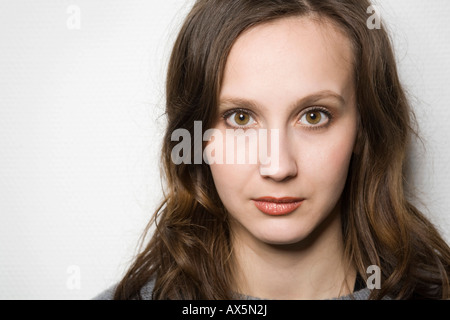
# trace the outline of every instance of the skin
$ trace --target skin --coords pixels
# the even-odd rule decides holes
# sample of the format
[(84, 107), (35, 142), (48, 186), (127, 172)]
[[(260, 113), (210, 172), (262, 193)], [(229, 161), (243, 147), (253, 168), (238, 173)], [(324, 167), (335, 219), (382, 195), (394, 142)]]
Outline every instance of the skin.
[[(227, 60), (220, 96), (219, 116), (214, 127), (225, 135), (226, 129), (279, 129), (279, 161), (277, 171), (261, 174), (262, 163), (244, 164), (230, 163), (210, 165), (216, 189), (230, 216), (236, 269), (236, 290), (241, 293), (268, 299), (315, 299), (330, 298), (349, 293), (355, 279), (355, 270), (344, 261), (339, 202), (347, 177), (349, 163), (354, 149), (358, 126), (352, 61), (353, 55), (349, 39), (329, 22), (318, 22), (308, 16), (281, 19), (254, 27), (242, 34), (234, 44)], [(303, 199), (302, 205), (288, 215), (274, 216), (263, 213), (255, 206), (254, 199), (265, 196), (278, 197), (295, 197)], [(248, 147), (239, 145), (236, 152), (249, 152)], [(313, 118), (305, 116), (313, 112)]]

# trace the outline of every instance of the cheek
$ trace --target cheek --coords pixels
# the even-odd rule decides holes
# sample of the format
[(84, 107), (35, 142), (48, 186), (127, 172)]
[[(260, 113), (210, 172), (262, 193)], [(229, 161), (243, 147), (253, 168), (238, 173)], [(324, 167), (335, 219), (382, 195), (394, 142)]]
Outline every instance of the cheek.
[[(252, 134), (248, 136), (227, 134), (223, 128), (220, 132), (216, 131), (217, 135), (216, 140), (207, 144), (207, 148), (209, 148), (209, 152), (206, 152), (206, 157), (210, 164), (211, 171), (216, 188), (223, 201), (227, 197), (235, 196), (237, 194), (242, 194), (243, 190), (248, 189), (252, 180), (258, 172), (258, 161), (257, 157), (258, 143), (256, 135)], [(214, 157), (215, 162), (210, 161)]]
[(243, 190), (248, 189), (248, 185), (250, 180), (252, 170), (253, 170), (251, 165), (237, 164), (211, 164), (210, 167), (215, 186), (217, 191), (225, 206), (227, 207), (227, 202), (231, 199), (235, 199), (232, 201), (236, 201), (238, 195), (242, 195)]
[(303, 176), (308, 178), (310, 182), (323, 190), (327, 190), (331, 189), (331, 192), (336, 192), (344, 186), (346, 180), (351, 157), (353, 153), (354, 140), (353, 135), (349, 135), (344, 139), (330, 139), (325, 143), (310, 147), (311, 152), (304, 158), (303, 166)]

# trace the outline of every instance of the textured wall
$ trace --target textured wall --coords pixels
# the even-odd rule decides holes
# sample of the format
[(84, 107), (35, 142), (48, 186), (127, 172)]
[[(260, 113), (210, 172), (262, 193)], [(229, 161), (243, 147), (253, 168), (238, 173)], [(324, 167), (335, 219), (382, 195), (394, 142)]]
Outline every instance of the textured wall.
[[(157, 1), (134, 0), (130, 1), (83, 0), (63, 1), (48, 0), (34, 1), (0, 1), (0, 299), (89, 299), (118, 279), (134, 253), (139, 235), (161, 196), (158, 163), (158, 153), (164, 120), (162, 113), (164, 71), (171, 44), (180, 24), (192, 1), (173, 0)], [(450, 3), (445, 0), (418, 1), (406, 0), (389, 1), (378, 1), (382, 17), (390, 26), (396, 46), (401, 76), (412, 96), (425, 147), (419, 144), (414, 149), (410, 161), (416, 187), (430, 217), (450, 240), (449, 192), (450, 122), (450, 71), (450, 27), (447, 19), (450, 15)]]

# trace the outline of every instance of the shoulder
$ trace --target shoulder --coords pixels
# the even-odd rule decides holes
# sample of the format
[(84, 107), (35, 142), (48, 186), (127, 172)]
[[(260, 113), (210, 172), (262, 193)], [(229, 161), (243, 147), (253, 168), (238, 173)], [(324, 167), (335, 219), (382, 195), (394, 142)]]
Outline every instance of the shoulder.
[[(366, 287), (366, 288), (361, 289), (350, 294), (345, 296), (339, 297), (332, 300), (368, 300), (372, 290)], [(390, 300), (392, 299), (388, 296), (385, 296), (381, 299), (384, 300)]]
[[(146, 283), (142, 288), (140, 292), (143, 301), (144, 300), (152, 300), (152, 294), (154, 289), (155, 283), (155, 279), (152, 279)], [(117, 286), (117, 283), (94, 297), (93, 300), (113, 300), (115, 291)]]
[(113, 300), (114, 293), (116, 286), (117, 285), (114, 285), (100, 293), (93, 298), (93, 300)]

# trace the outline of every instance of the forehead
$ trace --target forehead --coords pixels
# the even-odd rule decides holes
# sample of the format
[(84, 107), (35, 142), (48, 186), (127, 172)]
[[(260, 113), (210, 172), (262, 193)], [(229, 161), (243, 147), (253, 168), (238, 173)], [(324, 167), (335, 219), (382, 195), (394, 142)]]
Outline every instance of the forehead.
[(312, 92), (330, 90), (343, 94), (348, 91), (353, 83), (353, 52), (350, 40), (342, 31), (333, 24), (324, 20), (318, 21), (308, 17), (293, 17), (280, 19), (253, 27), (242, 34), (236, 41), (231, 50), (227, 60), (222, 85), (221, 95), (234, 96), (238, 91), (240, 95), (260, 95), (262, 90), (273, 95), (273, 91), (278, 90), (281, 97), (294, 93), (298, 95), (306, 95)]

